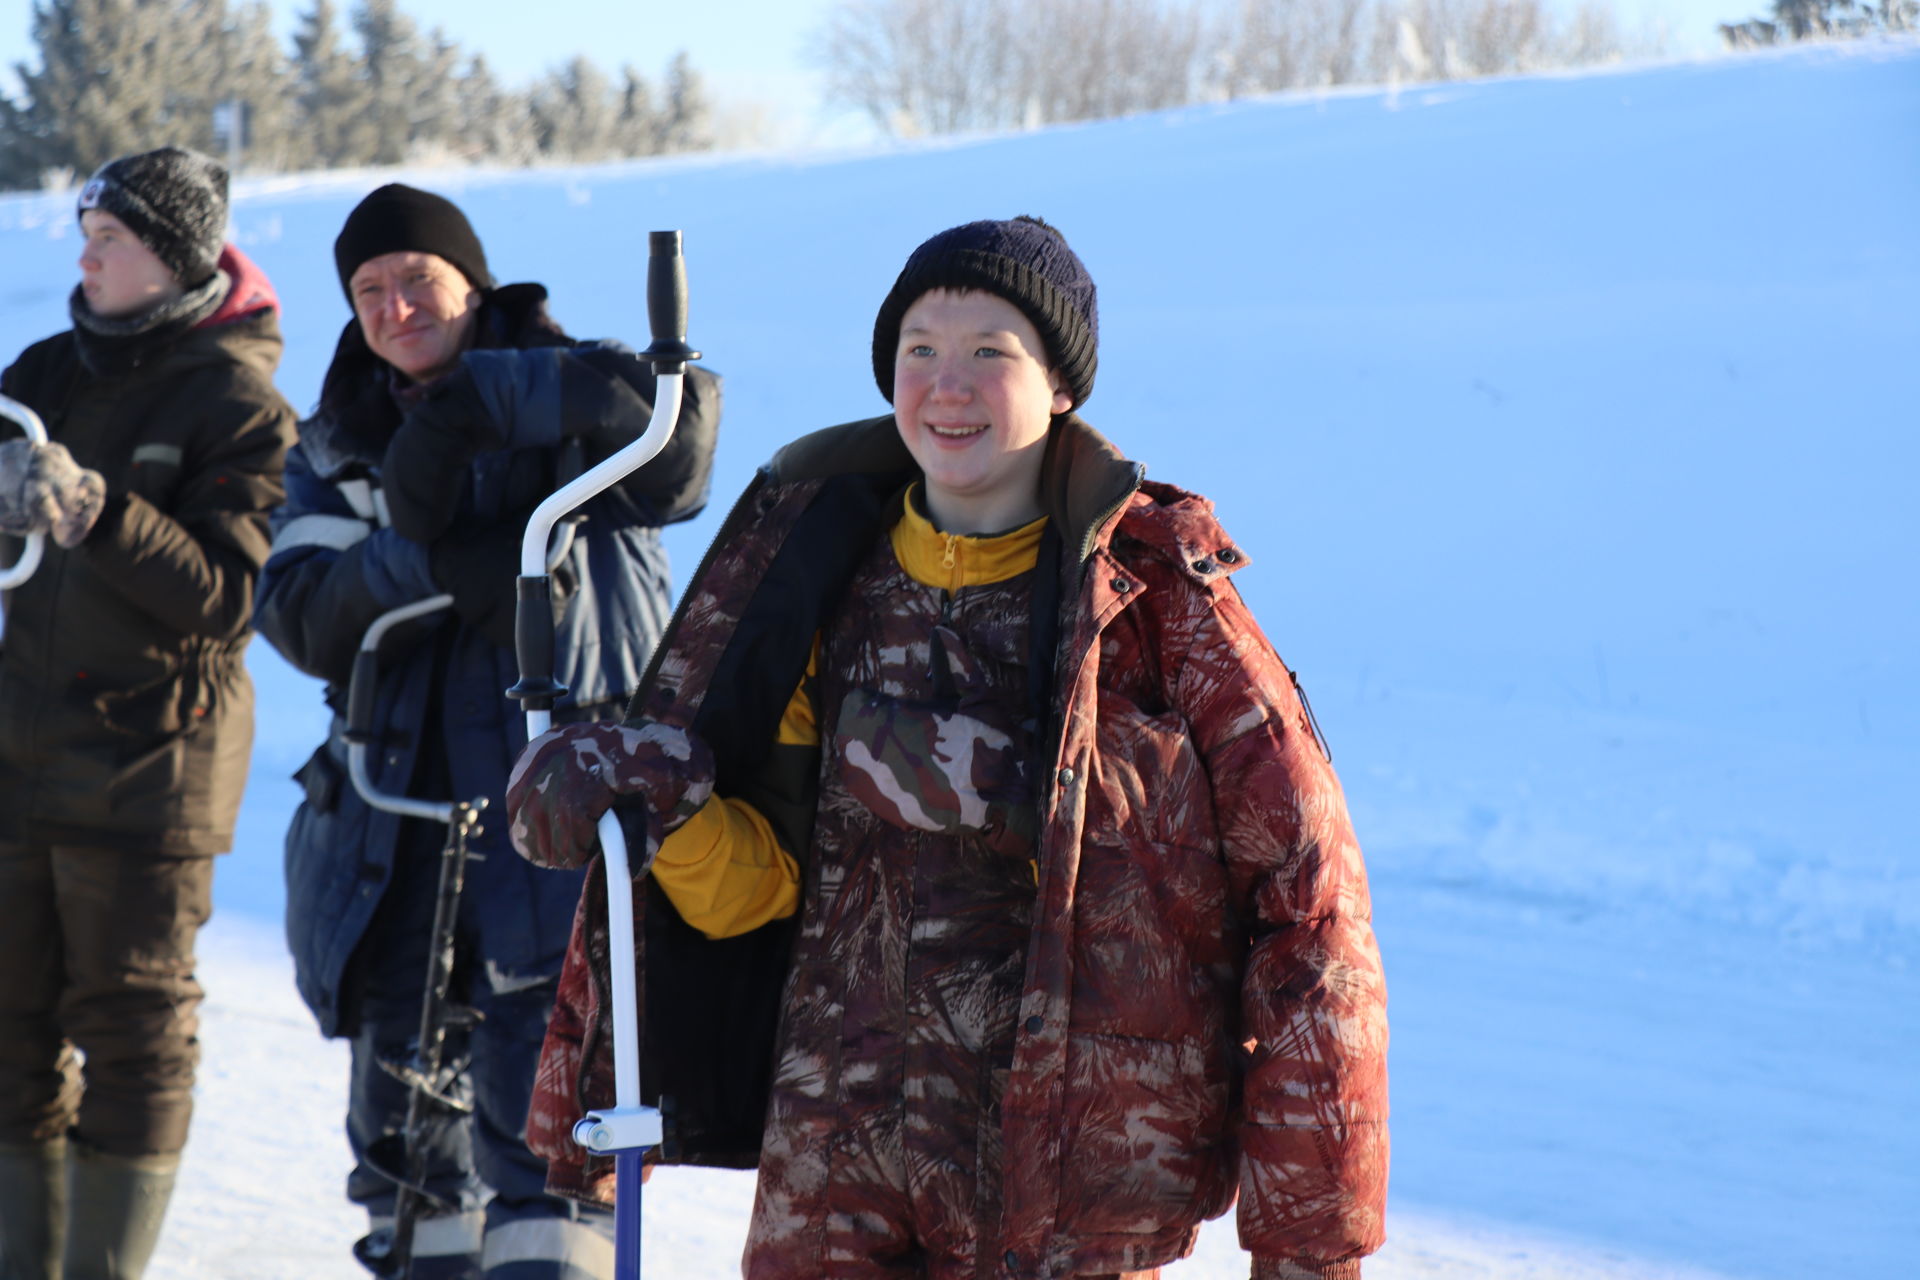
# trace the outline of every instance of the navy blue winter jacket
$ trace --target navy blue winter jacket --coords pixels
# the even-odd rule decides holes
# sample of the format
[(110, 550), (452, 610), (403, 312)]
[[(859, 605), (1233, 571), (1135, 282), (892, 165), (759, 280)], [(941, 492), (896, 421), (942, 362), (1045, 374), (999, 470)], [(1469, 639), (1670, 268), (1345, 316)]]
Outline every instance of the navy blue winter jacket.
[[(539, 870), (516, 856), (504, 836), (504, 783), (526, 740), (523, 713), (502, 694), (518, 678), (509, 644), (519, 537), (533, 508), (561, 479), (563, 433), (583, 436), (588, 466), (643, 432), (654, 393), (650, 368), (624, 346), (570, 341), (546, 318), (543, 288), (519, 284), (491, 292), (482, 310), (479, 347), (463, 356), (465, 401), (500, 447), (469, 461), (450, 529), (430, 544), (407, 538), (366, 509), (404, 411), (388, 386), (388, 373), (348, 325), (317, 411), (287, 459), (287, 503), (274, 517), (275, 546), (260, 579), (256, 625), (299, 669), (326, 680), (335, 716), (328, 739), (299, 773), (306, 792), (286, 839), (287, 929), (299, 990), (327, 1035), (352, 1033), (349, 965), (392, 876), (403, 820), (365, 805), (348, 781), (343, 712), (352, 658), (368, 625), (384, 611), (445, 591), (455, 595), (454, 607), (398, 629), (384, 644), (369, 772), (378, 788), (434, 800), (487, 798), (490, 806), (464, 891), (478, 910), (481, 962), (496, 989), (547, 980), (557, 973), (579, 891), (581, 874)], [(674, 439), (662, 455), (584, 508), (588, 518), (557, 569), (557, 673), (570, 692), (555, 710), (557, 720), (618, 717), (638, 682), (669, 612), (672, 590), (658, 526), (693, 517), (705, 504), (719, 412), (719, 379), (691, 367)], [(599, 376), (620, 395), (580, 395)]]

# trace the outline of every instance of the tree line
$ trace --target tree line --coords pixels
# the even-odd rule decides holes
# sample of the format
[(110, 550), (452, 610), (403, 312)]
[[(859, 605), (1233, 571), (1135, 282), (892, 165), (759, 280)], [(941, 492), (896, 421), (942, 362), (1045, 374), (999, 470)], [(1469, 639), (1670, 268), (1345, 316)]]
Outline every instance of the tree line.
[(1571, 9), (1539, 0), (993, 0), (838, 0), (810, 42), (809, 57), (825, 75), (829, 96), (894, 136), (1021, 127), (1107, 117), (1296, 88), (1416, 80), (1445, 80), (1598, 63), (1655, 48), (1629, 48), (1605, 0), (1591, 0)]
[(41, 66), (15, 65), (23, 89), (18, 99), (0, 95), (0, 189), (63, 185), (109, 158), (168, 142), (239, 158), (250, 172), (438, 162), (580, 162), (703, 149), (713, 146), (712, 112), (701, 78), (682, 52), (655, 82), (628, 65), (612, 76), (581, 56), (519, 88), (502, 83), (480, 53), (469, 54), (438, 28), (425, 32), (391, 0), (356, 0), (344, 21), (333, 0), (315, 0), (298, 17), (291, 50), (282, 49), (270, 30), (267, 4), (242, 0), (34, 0), (30, 25)]
[(1849, 0), (1775, 0), (1769, 9), (1770, 17), (1720, 25), (1718, 29), (1726, 47), (1736, 50), (1815, 40), (1857, 39), (1878, 35), (1893, 35), (1920, 29), (1920, 4), (1913, 0), (1880, 0), (1879, 4)]

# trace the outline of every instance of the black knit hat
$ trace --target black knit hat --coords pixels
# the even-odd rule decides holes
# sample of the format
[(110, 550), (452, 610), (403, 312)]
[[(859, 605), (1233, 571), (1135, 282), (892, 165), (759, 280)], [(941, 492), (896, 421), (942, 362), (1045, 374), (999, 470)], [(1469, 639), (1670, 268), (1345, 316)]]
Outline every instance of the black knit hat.
[(928, 239), (913, 252), (879, 310), (874, 329), (872, 355), (875, 378), (884, 396), (891, 403), (900, 324), (908, 308), (930, 290), (985, 291), (1007, 299), (1027, 316), (1043, 340), (1051, 368), (1062, 377), (1077, 409), (1090, 394), (1097, 367), (1098, 323), (1096, 289), (1091, 276), (1059, 231), (1038, 218), (1023, 216), (1004, 221), (978, 221), (951, 228)]
[(396, 183), (383, 186), (368, 194), (350, 214), (334, 245), (339, 280), (351, 303), (350, 282), (354, 272), (365, 262), (388, 253), (410, 251), (435, 254), (456, 266), (474, 287), (485, 292), (495, 287), (480, 240), (460, 208), (439, 195)]
[(119, 158), (102, 165), (81, 189), (77, 212), (96, 210), (114, 215), (190, 290), (214, 276), (223, 247), (228, 214), (228, 171), (218, 161), (197, 152), (171, 146)]

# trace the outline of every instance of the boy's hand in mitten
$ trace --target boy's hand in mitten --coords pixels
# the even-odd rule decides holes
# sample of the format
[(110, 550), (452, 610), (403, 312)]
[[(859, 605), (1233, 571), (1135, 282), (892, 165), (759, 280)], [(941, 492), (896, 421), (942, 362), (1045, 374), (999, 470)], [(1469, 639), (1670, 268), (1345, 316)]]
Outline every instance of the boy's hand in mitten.
[(510, 839), (520, 854), (538, 865), (565, 869), (585, 865), (598, 851), (598, 819), (615, 804), (645, 813), (651, 854), (713, 795), (713, 758), (704, 741), (682, 729), (645, 720), (634, 724), (588, 723), (558, 727), (531, 742), (514, 767), (507, 791)]
[(62, 548), (74, 548), (89, 534), (104, 507), (107, 486), (99, 472), (79, 466), (65, 446), (57, 442), (37, 444), (21, 439), (0, 443), (0, 532), (22, 536), (34, 533), (50, 533)]

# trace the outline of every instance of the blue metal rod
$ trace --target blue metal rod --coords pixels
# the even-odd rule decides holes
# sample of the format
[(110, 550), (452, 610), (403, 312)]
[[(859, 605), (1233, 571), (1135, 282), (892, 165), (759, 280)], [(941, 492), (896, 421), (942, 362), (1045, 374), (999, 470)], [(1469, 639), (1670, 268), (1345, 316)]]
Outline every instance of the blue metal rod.
[(616, 1183), (615, 1232), (615, 1275), (618, 1280), (636, 1280), (641, 1274), (642, 1204), (643, 1150), (623, 1150), (615, 1156)]

